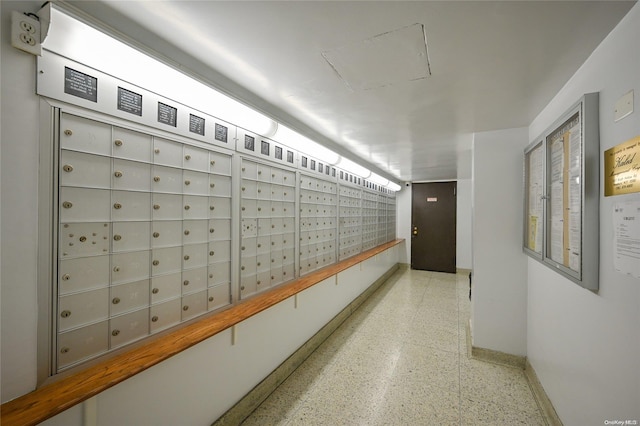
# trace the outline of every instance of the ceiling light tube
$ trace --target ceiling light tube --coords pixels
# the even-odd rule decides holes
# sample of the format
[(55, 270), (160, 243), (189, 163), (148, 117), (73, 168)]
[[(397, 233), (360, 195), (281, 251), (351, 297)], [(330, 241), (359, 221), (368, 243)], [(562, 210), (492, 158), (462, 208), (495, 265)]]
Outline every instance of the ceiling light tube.
[(389, 180), (378, 175), (374, 173), (373, 172), (369, 178), (370, 181), (374, 183), (385, 187), (389, 184)]
[(291, 129), (281, 124), (278, 126), (273, 139), (288, 146), (308, 155), (316, 158), (330, 164), (338, 163), (340, 156), (327, 148), (319, 144)]
[(48, 50), (155, 93), (161, 93), (165, 97), (219, 118), (263, 136), (270, 137), (276, 132), (277, 125), (275, 121), (255, 110), (215, 89), (205, 81), (201, 81), (153, 57), (70, 15), (63, 8), (51, 3), (44, 7), (48, 8), (50, 23), (43, 47)]
[(395, 192), (399, 191), (401, 188), (401, 186), (395, 183), (390, 181), (386, 186), (389, 189)]
[(341, 157), (339, 162), (335, 165), (350, 173), (352, 173), (362, 178), (367, 179), (372, 175), (371, 171), (347, 158)]

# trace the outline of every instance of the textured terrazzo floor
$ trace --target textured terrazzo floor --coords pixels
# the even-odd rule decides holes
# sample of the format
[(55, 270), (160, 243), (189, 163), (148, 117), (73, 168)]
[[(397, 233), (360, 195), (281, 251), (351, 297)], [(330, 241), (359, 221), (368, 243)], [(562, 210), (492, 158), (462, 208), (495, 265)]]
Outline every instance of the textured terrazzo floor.
[(471, 314), (468, 293), (468, 276), (464, 274), (449, 274), (408, 270), (399, 270), (350, 317), (277, 389), (246, 419), (243, 425), (457, 425), (546, 425), (522, 370), (515, 368), (468, 359), (465, 327)]

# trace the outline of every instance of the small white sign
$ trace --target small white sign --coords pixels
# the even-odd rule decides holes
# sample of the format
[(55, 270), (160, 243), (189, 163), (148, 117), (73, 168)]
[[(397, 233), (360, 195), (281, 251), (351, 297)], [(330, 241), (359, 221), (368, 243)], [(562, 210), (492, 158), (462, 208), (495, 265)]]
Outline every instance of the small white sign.
[(614, 122), (617, 122), (633, 113), (634, 94), (633, 89), (624, 95), (616, 102), (614, 110)]
[(437, 202), (438, 198), (437, 200), (437, 197), (427, 197), (427, 202)]

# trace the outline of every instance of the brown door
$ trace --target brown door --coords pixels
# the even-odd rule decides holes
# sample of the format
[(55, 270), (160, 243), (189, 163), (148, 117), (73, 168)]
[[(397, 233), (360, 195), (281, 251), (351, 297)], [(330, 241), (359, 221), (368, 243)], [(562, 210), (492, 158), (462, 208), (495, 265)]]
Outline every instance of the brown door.
[(411, 253), (411, 269), (456, 273), (456, 182), (436, 182), (434, 183), (417, 183), (412, 185), (412, 230)]

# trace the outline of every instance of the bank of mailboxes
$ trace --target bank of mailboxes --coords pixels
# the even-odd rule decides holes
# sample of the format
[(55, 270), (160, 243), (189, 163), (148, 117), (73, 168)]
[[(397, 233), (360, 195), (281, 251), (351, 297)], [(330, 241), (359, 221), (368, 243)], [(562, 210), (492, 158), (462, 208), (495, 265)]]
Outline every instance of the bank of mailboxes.
[(295, 203), (296, 175), (294, 171), (275, 166), (267, 165), (243, 158), (241, 165), (241, 233), (240, 282), (240, 298), (244, 298), (273, 286), (295, 278)]
[[(63, 113), (61, 120), (58, 183), (57, 345), (56, 352), (57, 369), (61, 370), (231, 303), (232, 156), (213, 147), (195, 146), (134, 131)], [(240, 186), (240, 231), (240, 258), (233, 263), (240, 269), (239, 295), (242, 299), (395, 238), (395, 198), (354, 185), (338, 184), (333, 176), (296, 172), (286, 166), (241, 158)], [(295, 271), (296, 255), (299, 259), (299, 270)]]
[(338, 260), (345, 259), (361, 252), (362, 250), (362, 234), (363, 230), (362, 205), (362, 189), (344, 185), (339, 186), (339, 235)]
[(58, 273), (57, 364), (60, 369), (116, 348), (204, 313), (231, 303), (230, 273), (231, 266), (231, 156), (224, 153), (176, 142), (70, 115), (62, 114), (58, 182)]
[(337, 215), (338, 211), (337, 204), (338, 196), (337, 183), (307, 175), (301, 173), (300, 180), (300, 250), (299, 273), (302, 275), (336, 262), (336, 248), (338, 220)]

